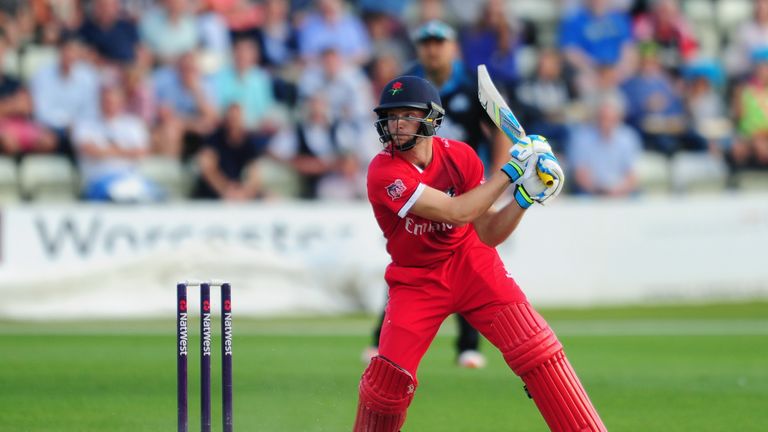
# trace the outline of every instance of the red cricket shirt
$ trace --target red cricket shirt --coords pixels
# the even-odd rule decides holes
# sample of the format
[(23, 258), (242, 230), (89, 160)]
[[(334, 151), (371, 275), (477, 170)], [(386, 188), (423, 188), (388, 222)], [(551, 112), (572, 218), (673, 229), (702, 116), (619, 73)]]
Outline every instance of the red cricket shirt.
[(478, 241), (471, 224), (456, 226), (446, 223), (433, 221), (408, 213), (428, 185), (451, 196), (457, 196), (483, 183), (483, 165), (472, 148), (465, 143), (436, 136), (432, 139), (433, 161), (423, 170), (400, 157), (397, 153), (393, 156), (387, 151), (382, 151), (369, 164), (367, 184), (368, 195), (377, 221), (387, 241), (387, 250), (396, 266), (423, 267), (447, 259), (456, 247), (467, 241)]

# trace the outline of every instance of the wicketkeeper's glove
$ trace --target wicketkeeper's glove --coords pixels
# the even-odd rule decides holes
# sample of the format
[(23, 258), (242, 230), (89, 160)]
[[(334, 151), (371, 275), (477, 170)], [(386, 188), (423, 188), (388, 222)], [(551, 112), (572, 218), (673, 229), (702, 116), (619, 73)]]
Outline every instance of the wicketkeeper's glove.
[[(513, 145), (510, 150), (511, 160), (506, 164), (501, 169), (510, 179), (515, 188), (515, 200), (523, 208), (528, 208), (534, 202), (542, 203), (558, 195), (562, 189), (564, 180), (564, 175), (559, 163), (545, 137), (537, 135), (529, 135)], [(546, 178), (552, 183), (549, 187), (542, 181), (542, 177)]]

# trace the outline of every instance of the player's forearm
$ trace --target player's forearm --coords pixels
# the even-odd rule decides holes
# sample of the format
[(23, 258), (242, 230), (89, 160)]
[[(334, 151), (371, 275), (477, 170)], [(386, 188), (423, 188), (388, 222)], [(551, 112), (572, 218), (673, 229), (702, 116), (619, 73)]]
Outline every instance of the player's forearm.
[(492, 247), (496, 247), (508, 238), (516, 229), (525, 213), (525, 209), (521, 208), (514, 200), (498, 211), (489, 211), (486, 217), (482, 217), (474, 222), (475, 229), (481, 241), (486, 244)]
[(492, 168), (496, 170), (500, 169), (509, 159), (509, 154), (511, 143), (510, 141), (500, 130), (496, 129), (493, 134), (492, 141), (493, 139), (492, 152)]
[(473, 222), (487, 212), (492, 205), (499, 197), (510, 185), (508, 177), (498, 170), (487, 182), (460, 196), (450, 199), (451, 204), (446, 210), (446, 214), (447, 222), (460, 225)]

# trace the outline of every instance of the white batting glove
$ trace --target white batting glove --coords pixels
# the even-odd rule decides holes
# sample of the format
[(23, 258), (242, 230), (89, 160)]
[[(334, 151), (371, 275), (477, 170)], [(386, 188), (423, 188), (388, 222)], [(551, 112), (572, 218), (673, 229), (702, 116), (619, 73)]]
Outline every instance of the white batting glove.
[[(551, 147), (543, 136), (535, 135), (530, 135), (533, 145), (533, 149), (537, 156), (535, 166), (536, 171), (538, 171), (537, 175), (531, 175), (524, 179), (521, 184), (531, 200), (542, 204), (548, 200), (557, 196), (562, 190), (564, 183), (564, 174), (558, 160), (553, 153)], [(542, 181), (542, 177), (552, 180), (552, 185), (548, 186)]]
[(501, 169), (509, 178), (511, 183), (516, 186), (518, 185), (533, 173), (535, 164), (537, 159), (533, 143), (528, 137), (519, 140), (511, 147), (509, 151), (511, 158)]

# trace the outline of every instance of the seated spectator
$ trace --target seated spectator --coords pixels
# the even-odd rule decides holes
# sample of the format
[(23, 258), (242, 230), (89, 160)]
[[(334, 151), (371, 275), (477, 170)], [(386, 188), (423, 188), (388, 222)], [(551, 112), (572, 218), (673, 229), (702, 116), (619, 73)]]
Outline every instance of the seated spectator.
[(165, 64), (172, 63), (181, 55), (197, 48), (200, 37), (194, 15), (188, 0), (162, 0), (158, 5), (144, 13), (139, 24), (140, 37), (159, 62)]
[(218, 120), (215, 104), (216, 99), (211, 84), (202, 77), (197, 66), (195, 52), (187, 52), (178, 59), (175, 66), (165, 66), (155, 71), (152, 77), (154, 92), (158, 107), (158, 121), (153, 140), (155, 152), (166, 156), (187, 158), (195, 153), (201, 147), (204, 137), (213, 131)]
[(231, 60), (231, 54), (232, 48), (230, 31), (225, 20), (211, 5), (211, 0), (202, 0), (197, 3), (196, 20), (197, 29), (199, 37), (198, 48), (199, 52), (204, 55), (205, 61), (205, 65), (204, 69), (207, 74), (214, 73), (218, 71)]
[(92, 12), (79, 29), (79, 34), (85, 44), (95, 51), (102, 62), (124, 65), (132, 63), (135, 59), (137, 46), (139, 42), (138, 30), (134, 22), (120, 16), (120, 5), (119, 0), (94, 0), (92, 7)]
[(738, 138), (733, 147), (731, 155), (737, 168), (747, 167), (754, 168), (768, 168), (768, 48), (763, 48), (755, 52), (751, 58), (755, 66), (751, 79), (737, 92), (735, 106), (738, 131)]
[(211, 10), (224, 19), (229, 30), (233, 32), (239, 32), (252, 30), (267, 22), (269, 18), (265, 16), (262, 5), (248, 0), (202, 0), (200, 5)]
[(733, 29), (733, 33), (731, 42), (724, 52), (728, 74), (738, 80), (747, 79), (754, 66), (752, 59), (752, 54), (762, 47), (768, 46), (768, 0), (754, 0), (753, 4), (754, 8), (753, 14), (751, 20), (740, 24), (737, 28)]
[(328, 104), (324, 97), (320, 94), (309, 97), (304, 103), (304, 113), (294, 130), (286, 129), (277, 134), (270, 146), (270, 150), (277, 158), (286, 162), (301, 175), (303, 184), (300, 197), (307, 199), (321, 198), (352, 199), (364, 196), (362, 173), (357, 159), (352, 151), (360, 135), (347, 132), (356, 128), (343, 122), (334, 121), (331, 117)]
[(259, 48), (261, 65), (273, 71), (286, 71), (293, 66), (298, 54), (298, 31), (291, 19), (290, 12), (290, 0), (264, 0), (264, 23), (260, 26), (247, 30), (233, 31), (234, 37), (250, 37), (256, 41)]
[(276, 128), (268, 119), (268, 115), (275, 107), (275, 102), (271, 77), (266, 71), (259, 67), (259, 53), (257, 45), (251, 39), (241, 38), (235, 42), (233, 58), (233, 64), (224, 69), (213, 78), (214, 91), (219, 111), (222, 111), (234, 103), (238, 105), (243, 117), (245, 127), (250, 130), (260, 130), (266, 133), (274, 133)]
[(64, 154), (71, 154), (70, 139), (70, 129), (76, 121), (95, 119), (98, 115), (99, 99), (99, 76), (91, 64), (83, 60), (81, 43), (70, 34), (64, 34), (59, 41), (59, 54), (57, 62), (41, 67), (30, 79), (30, 91), (32, 99), (35, 120), (39, 123), (53, 131), (57, 138), (57, 149)]
[(490, 75), (500, 84), (506, 87), (512, 87), (518, 79), (518, 66), (517, 53), (523, 43), (522, 36), (523, 30), (521, 21), (515, 21), (516, 27), (511, 26), (504, 7), (504, 2), (500, 0), (487, 0), (477, 22), (472, 26), (461, 32), (460, 39), (460, 45), (467, 70), (474, 72), (479, 64), (486, 64)]
[(84, 198), (88, 200), (122, 202), (154, 201), (162, 198), (162, 193), (158, 187), (138, 173), (136, 168), (140, 160), (149, 155), (149, 137), (145, 126), (141, 119), (125, 112), (123, 104), (123, 94), (118, 87), (104, 87), (101, 91), (101, 113), (97, 119), (79, 121), (73, 129), (72, 140), (76, 148), (77, 158), (84, 185)]
[(124, 69), (121, 78), (121, 84), (125, 92), (125, 104), (127, 112), (131, 114), (139, 117), (148, 125), (154, 124), (157, 108), (151, 80), (148, 76), (144, 68), (138, 65), (133, 65)]
[(521, 122), (525, 125), (528, 132), (546, 136), (556, 153), (562, 153), (568, 136), (568, 130), (566, 122), (567, 110), (573, 102), (575, 91), (564, 78), (562, 74), (562, 60), (558, 52), (554, 49), (545, 49), (540, 52), (534, 77), (525, 80), (517, 86), (514, 97), (509, 102), (515, 104), (514, 110)]
[(600, 67), (610, 66), (615, 68), (620, 82), (631, 73), (634, 65), (632, 42), (631, 22), (628, 14), (614, 7), (610, 0), (586, 0), (585, 5), (563, 19), (560, 25), (559, 36), (559, 44), (570, 67), (575, 71), (579, 92), (583, 95), (594, 91), (595, 71)]
[(681, 140), (686, 128), (684, 106), (681, 94), (659, 62), (656, 46), (652, 43), (640, 44), (640, 66), (639, 71), (621, 86), (628, 102), (627, 111), (627, 122), (640, 132), (648, 149), (671, 155), (681, 147)]
[(298, 85), (300, 97), (307, 98), (322, 92), (329, 107), (332, 120), (336, 121), (359, 122), (369, 122), (372, 118), (373, 97), (369, 80), (358, 66), (348, 62), (336, 49), (328, 48), (322, 52), (319, 65), (315, 65), (307, 68), (301, 77)]
[(723, 82), (722, 72), (718, 64), (710, 61), (697, 61), (685, 66), (682, 72), (686, 87), (685, 100), (690, 128), (688, 139), (695, 143), (695, 148), (706, 149), (715, 156), (720, 157), (731, 148), (733, 140), (733, 130), (732, 123), (728, 117), (728, 109), (721, 93)]
[(238, 104), (234, 103), (227, 107), (222, 125), (206, 140), (206, 144), (200, 152), (197, 159), (200, 170), (200, 177), (193, 193), (193, 197), (204, 199), (220, 199), (228, 201), (244, 201), (262, 197), (264, 193), (258, 173), (254, 163), (263, 155), (267, 142), (264, 138), (248, 130), (243, 122), (243, 113), (241, 108)]
[(407, 60), (405, 59), (413, 58), (414, 54), (410, 38), (405, 28), (395, 16), (379, 11), (368, 10), (363, 15), (363, 20), (371, 41), (371, 51), (374, 58), (379, 57), (385, 54), (395, 56), (401, 64)]
[(567, 158), (574, 181), (574, 193), (615, 197), (634, 195), (638, 186), (635, 167), (642, 150), (642, 146), (639, 137), (635, 131), (623, 123), (624, 107), (623, 101), (614, 95), (608, 94), (598, 100), (592, 111), (594, 116), (592, 122), (575, 127), (567, 147)]
[(690, 61), (696, 56), (698, 49), (698, 44), (692, 27), (680, 10), (678, 0), (655, 0), (652, 4), (649, 12), (642, 14), (635, 19), (633, 31), (636, 40), (640, 42), (652, 42), (658, 46), (657, 54), (662, 67), (671, 72), (678, 72), (684, 63)]
[(381, 94), (385, 85), (397, 76), (401, 75), (402, 69), (402, 63), (396, 54), (387, 52), (383, 52), (374, 57), (367, 69), (369, 78), (371, 83), (371, 91), (372, 95)]
[[(34, 122), (31, 117), (32, 113), (32, 102), (29, 94), (19, 81), (0, 70), (0, 153), (8, 155), (16, 155), (31, 152), (49, 152), (56, 149), (56, 137), (49, 131)], [(4, 59), (8, 41), (3, 33), (0, 33), (0, 59)]]
[(306, 17), (299, 28), (299, 50), (302, 60), (310, 63), (318, 60), (322, 52), (330, 47), (334, 49), (347, 61), (359, 65), (366, 63), (372, 54), (368, 35), (362, 22), (358, 17), (346, 11), (341, 0), (314, 0), (317, 10)]

